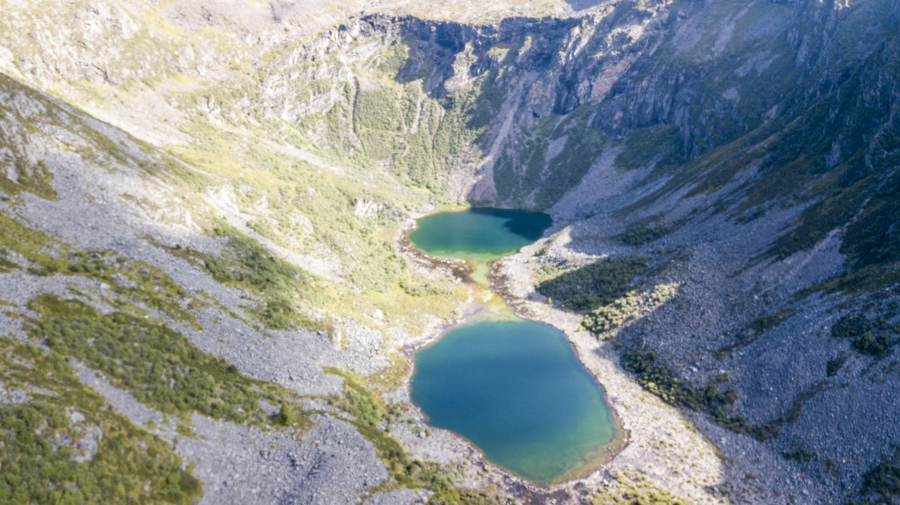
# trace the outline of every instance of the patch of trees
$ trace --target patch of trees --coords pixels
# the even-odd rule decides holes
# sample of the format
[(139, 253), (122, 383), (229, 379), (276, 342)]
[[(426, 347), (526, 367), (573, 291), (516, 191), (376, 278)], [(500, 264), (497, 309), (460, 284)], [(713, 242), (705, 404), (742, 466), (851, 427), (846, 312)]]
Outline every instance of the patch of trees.
[(839, 319), (832, 327), (831, 332), (832, 337), (839, 339), (852, 339), (851, 348), (861, 354), (878, 357), (884, 356), (900, 339), (896, 335), (896, 328), (889, 325), (882, 319), (873, 321), (862, 315), (848, 314)]
[(648, 260), (638, 257), (607, 259), (565, 272), (554, 278), (540, 282), (537, 286), (538, 292), (566, 308), (582, 312), (587, 312), (611, 303), (625, 294), (634, 278), (645, 271)]
[(738, 398), (737, 389), (731, 388), (721, 391), (720, 387), (728, 382), (728, 375), (720, 374), (704, 386), (678, 378), (673, 371), (664, 364), (659, 362), (657, 353), (637, 347), (628, 350), (622, 355), (621, 362), (624, 369), (636, 375), (636, 381), (645, 389), (671, 405), (709, 414), (717, 424), (735, 432), (749, 434), (763, 441), (778, 435), (777, 426), (786, 421), (782, 418), (759, 426), (751, 425), (744, 416), (730, 414), (731, 408)]

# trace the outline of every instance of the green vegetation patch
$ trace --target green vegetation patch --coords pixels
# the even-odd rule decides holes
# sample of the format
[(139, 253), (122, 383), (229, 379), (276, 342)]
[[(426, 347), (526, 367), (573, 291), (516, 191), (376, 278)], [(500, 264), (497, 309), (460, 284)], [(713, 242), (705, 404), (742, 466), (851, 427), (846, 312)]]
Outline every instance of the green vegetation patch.
[(637, 382), (649, 391), (673, 406), (690, 408), (688, 409), (699, 412), (709, 409), (733, 404), (737, 398), (737, 392), (733, 387), (723, 393), (718, 390), (720, 385), (728, 381), (727, 376), (722, 375), (716, 378), (705, 387), (700, 388), (678, 379), (670, 369), (658, 361), (656, 353), (652, 351), (645, 352), (638, 348), (632, 348), (624, 353), (621, 362), (624, 369), (637, 375)]
[(345, 392), (343, 396), (334, 396), (330, 398), (330, 404), (352, 415), (359, 421), (371, 426), (377, 426), (382, 423), (392, 423), (400, 419), (402, 412), (396, 404), (388, 405), (377, 395), (363, 385), (363, 379), (349, 372), (328, 366), (324, 371), (329, 374), (340, 376), (344, 379)]
[(875, 503), (894, 504), (900, 502), (900, 461), (895, 460), (879, 464), (867, 471), (863, 478), (863, 482), (861, 488), (861, 492), (865, 495), (873, 495), (878, 496), (880, 500)]
[(641, 246), (654, 241), (664, 236), (673, 230), (669, 225), (652, 225), (646, 222), (637, 222), (630, 225), (621, 233), (614, 238), (626, 245), (633, 246)]
[(829, 279), (802, 292), (809, 293), (820, 290), (830, 294), (839, 292), (852, 295), (868, 292), (876, 292), (900, 284), (900, 263), (888, 266), (878, 265), (870, 265), (860, 268), (850, 270)]
[(409, 457), (397, 441), (389, 436), (389, 426), (382, 428), (385, 424), (401, 422), (402, 411), (398, 404), (388, 404), (378, 395), (363, 385), (364, 380), (353, 373), (329, 367), (324, 369), (326, 373), (339, 376), (344, 379), (344, 395), (331, 395), (329, 403), (354, 417), (352, 423), (363, 436), (374, 445), (379, 457), (385, 464), (395, 482), (402, 486), (410, 488), (426, 488), (435, 494), (429, 499), (428, 504), (482, 504), (487, 505), (499, 503), (488, 493), (483, 491), (456, 488), (452, 478), (436, 464), (423, 462)]
[[(356, 97), (354, 111), (354, 124), (356, 132), (365, 147), (366, 154), (374, 161), (382, 160), (391, 157), (394, 153), (402, 151), (399, 134), (411, 127), (412, 123), (406, 124), (406, 120), (415, 118), (417, 105), (413, 97), (409, 96), (402, 92), (402, 88), (383, 85), (377, 89), (371, 90), (358, 90)], [(429, 179), (418, 180), (418, 177), (413, 177), (414, 181), (430, 185), (434, 181)]]
[[(301, 166), (279, 168), (278, 175), (296, 184), (294, 188), (282, 187), (278, 192), (260, 193), (268, 198), (270, 214), (281, 230), (291, 229), (291, 219), (299, 214), (305, 216), (312, 225), (312, 233), (303, 240), (309, 243), (314, 241), (317, 247), (330, 251), (339, 257), (350, 280), (363, 291), (388, 292), (408, 271), (408, 263), (392, 246), (389, 241), (378, 237), (380, 228), (395, 226), (403, 214), (393, 209), (406, 207), (408, 194), (376, 189)], [(362, 200), (382, 204), (382, 211), (371, 217), (361, 217), (354, 214), (356, 203)]]
[(884, 332), (875, 333), (867, 332), (854, 340), (850, 347), (859, 353), (874, 356), (881, 356), (899, 340)]
[[(18, 264), (7, 259), (14, 253), (20, 255), (28, 262), (26, 266), (28, 273), (40, 276), (63, 275), (75, 275), (94, 279), (108, 285), (111, 294), (119, 295), (107, 301), (118, 308), (124, 308), (130, 304), (125, 299), (144, 304), (148, 308), (162, 312), (176, 320), (197, 326), (195, 318), (182, 304), (188, 297), (188, 293), (161, 270), (145, 263), (133, 261), (106, 251), (72, 251), (72, 247), (43, 232), (27, 226), (25, 220), (0, 213), (0, 272), (18, 269)], [(131, 281), (131, 286), (118, 282), (122, 276)]]
[(859, 502), (851, 500), (846, 505), (895, 505), (900, 502), (900, 446), (892, 443), (891, 450), (880, 462), (874, 463), (863, 476), (860, 488), (860, 495), (865, 498)]
[[(118, 297), (110, 297), (109, 303), (122, 310), (131, 305), (127, 300), (143, 303), (146, 307), (163, 313), (178, 321), (190, 324), (199, 329), (199, 326), (193, 314), (183, 306), (182, 302), (188, 300), (189, 296), (185, 290), (163, 271), (146, 263), (133, 261), (104, 251), (78, 251), (67, 256), (67, 267), (60, 273), (89, 277), (108, 284), (110, 288)], [(127, 287), (118, 281), (119, 276), (124, 276), (134, 283)], [(190, 303), (195, 307), (198, 302), (193, 298)]]
[(626, 472), (625, 475), (616, 473), (616, 485), (601, 488), (591, 501), (591, 505), (690, 505), (688, 501), (674, 496), (668, 492), (656, 487), (643, 476), (637, 473)]
[(677, 127), (673, 124), (667, 124), (648, 127), (636, 131), (629, 136), (622, 149), (615, 158), (615, 166), (623, 170), (633, 170), (646, 167), (655, 162), (656, 169), (662, 171), (679, 165), (687, 161), (685, 157), (685, 146), (683, 138)]
[(254, 240), (242, 234), (228, 224), (221, 224), (213, 229), (216, 236), (226, 239), (229, 252), (233, 255), (232, 262), (227, 263), (213, 259), (205, 260), (206, 266), (216, 280), (223, 282), (236, 282), (263, 292), (296, 290), (308, 296), (315, 294), (311, 284), (312, 279), (302, 270), (288, 262), (275, 256), (267, 249)]
[(236, 367), (217, 357), (210, 357), (198, 349), (185, 337), (161, 325), (121, 312), (103, 315), (84, 303), (74, 300), (62, 300), (52, 295), (43, 295), (29, 303), (29, 308), (40, 313), (42, 319), (26, 322), (24, 329), (32, 339), (44, 342), (52, 352), (67, 358), (75, 358), (104, 374), (114, 385), (130, 392), (140, 401), (164, 413), (184, 415), (195, 412), (214, 418), (240, 423), (250, 420), (266, 422), (268, 417), (257, 403), (262, 398), (274, 399), (267, 383), (247, 378), (239, 373)]
[(777, 427), (784, 422), (784, 418), (759, 426), (750, 425), (744, 417), (739, 415), (730, 415), (731, 407), (739, 396), (735, 388), (729, 388), (723, 392), (719, 388), (729, 380), (726, 374), (719, 375), (704, 386), (680, 380), (671, 369), (659, 362), (655, 352), (633, 347), (622, 354), (621, 363), (625, 370), (637, 375), (636, 381), (646, 390), (657, 396), (670, 405), (708, 414), (719, 425), (734, 432), (750, 434), (762, 441), (777, 436)]
[(168, 155), (162, 155), (161, 160), (153, 164), (142, 160), (138, 162), (139, 166), (153, 175), (159, 168), (163, 168), (173, 175), (175, 180), (192, 191), (197, 194), (202, 194), (210, 184), (209, 180), (197, 170), (193, 169), (184, 163)]
[(125, 417), (110, 410), (101, 397), (78, 381), (67, 361), (57, 354), (7, 339), (0, 339), (0, 380), (10, 387), (38, 386), (51, 394), (32, 394), (32, 399), (24, 403), (0, 405), (0, 502), (12, 505), (23, 505), (35, 503), (96, 504), (142, 503), (147, 504), (189, 504), (201, 496), (201, 483), (191, 475), (191, 464), (187, 468), (167, 443), (135, 426)]
[(881, 265), (892, 264), (900, 261), (900, 230), (897, 225), (900, 220), (900, 171), (895, 171), (874, 193), (865, 210), (848, 226), (840, 251), (853, 257), (855, 268), (861, 268), (871, 265)]
[(843, 315), (832, 327), (831, 332), (832, 337), (839, 339), (852, 339), (851, 348), (861, 354), (878, 357), (886, 355), (889, 350), (900, 341), (897, 335), (900, 331), (900, 325), (890, 326), (882, 319), (873, 321), (862, 315), (852, 314)]
[(215, 235), (224, 239), (226, 245), (219, 259), (192, 249), (184, 249), (177, 245), (168, 250), (179, 256), (199, 260), (217, 282), (228, 285), (236, 285), (261, 295), (263, 302), (256, 310), (256, 315), (269, 329), (284, 329), (295, 323), (310, 329), (319, 329), (320, 324), (306, 317), (299, 309), (301, 302), (315, 303), (321, 296), (316, 290), (317, 279), (307, 272), (276, 256), (257, 242), (229, 225), (221, 223), (213, 229)]
[[(0, 408), (0, 424), (2, 428), (0, 454), (4, 466), (0, 470), (0, 501), (7, 504), (56, 503), (80, 504), (159, 503), (190, 504), (201, 495), (201, 483), (181, 467), (180, 458), (174, 454), (166, 443), (137, 428), (125, 419), (116, 419), (116, 423), (99, 421), (105, 429), (97, 452), (90, 461), (80, 462), (73, 459), (74, 451), (70, 445), (60, 444), (60, 440), (78, 438), (81, 430), (71, 425), (65, 411), (54, 405), (30, 402)], [(78, 405), (83, 410), (88, 405)]]
[[(56, 202), (57, 194), (52, 185), (53, 175), (43, 161), (39, 161), (33, 166), (29, 168), (23, 159), (16, 159), (14, 165), (17, 178), (16, 183), (2, 175), (0, 177), (0, 190), (12, 195), (18, 194), (22, 191), (26, 191), (44, 199)], [(0, 174), (5, 174), (4, 171), (0, 171)]]
[(14, 270), (18, 269), (19, 265), (3, 257), (9, 253), (3, 249), (0, 249), (0, 273), (7, 273)]
[(437, 284), (427, 281), (420, 283), (413, 282), (402, 278), (399, 282), (399, 287), (405, 291), (408, 295), (416, 297), (421, 297), (439, 295), (446, 295), (451, 293), (451, 290)]
[(677, 285), (657, 285), (652, 291), (642, 292), (636, 289), (628, 292), (622, 297), (608, 304), (593, 310), (584, 317), (581, 326), (587, 330), (598, 336), (623, 325), (629, 321), (641, 316), (642, 313), (655, 309), (664, 303), (677, 293)]
[[(51, 275), (63, 269), (67, 263), (59, 259), (54, 254), (58, 248), (58, 242), (45, 233), (26, 226), (21, 220), (0, 212), (0, 253), (5, 254), (13, 252), (21, 255), (33, 265), (28, 268), (30, 272), (37, 275)], [(13, 269), (12, 261), (4, 264)]]
[(538, 292), (566, 308), (582, 312), (590, 311), (611, 303), (625, 294), (635, 277), (644, 272), (647, 266), (647, 259), (629, 256), (628, 258), (615, 258), (599, 261), (586, 266), (567, 271), (554, 278), (540, 282), (537, 286)]

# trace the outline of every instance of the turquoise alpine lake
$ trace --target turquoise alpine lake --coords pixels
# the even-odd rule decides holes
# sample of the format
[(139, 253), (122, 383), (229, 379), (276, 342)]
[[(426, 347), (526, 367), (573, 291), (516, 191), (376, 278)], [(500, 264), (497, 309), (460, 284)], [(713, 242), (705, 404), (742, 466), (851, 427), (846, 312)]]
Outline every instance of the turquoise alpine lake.
[(432, 256), (464, 258), (479, 261), (487, 261), (515, 253), (522, 247), (535, 242), (552, 223), (550, 216), (542, 213), (486, 208), (473, 208), (462, 211), (436, 213), (417, 220), (417, 228), (410, 233), (408, 238), (416, 247)]
[[(498, 297), (488, 295), (489, 301), (472, 321), (449, 331), (433, 344), (414, 353), (415, 371), (411, 381), (411, 398), (427, 416), (430, 425), (450, 430), (464, 437), (481, 450), (487, 460), (537, 484), (546, 485), (588, 474), (622, 447), (625, 433), (606, 401), (603, 389), (579, 360), (562, 332), (544, 324), (520, 318)], [(538, 239), (552, 221), (544, 214), (496, 209), (470, 209), (431, 215), (419, 220), (417, 229), (409, 235), (410, 241), (421, 250), (434, 256), (466, 258), (480, 264), (512, 253)], [(474, 272), (487, 270), (476, 265)]]

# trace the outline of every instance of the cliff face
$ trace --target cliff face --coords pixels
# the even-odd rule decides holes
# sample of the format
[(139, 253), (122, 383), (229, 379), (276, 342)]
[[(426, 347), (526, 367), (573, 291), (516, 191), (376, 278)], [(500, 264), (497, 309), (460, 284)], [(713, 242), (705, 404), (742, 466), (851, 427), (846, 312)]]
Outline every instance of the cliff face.
[[(749, 135), (744, 142), (780, 137), (790, 130), (810, 161), (805, 178), (837, 168), (854, 173), (871, 173), (874, 162), (854, 155), (876, 149), (877, 130), (893, 128), (891, 92), (874, 101), (867, 95), (892, 85), (871, 73), (889, 66), (897, 43), (892, 30), (892, 6), (873, 2), (852, 6), (800, 2), (787, 4), (618, 4), (587, 18), (558, 20), (513, 19), (478, 27), (395, 18), (366, 17), (331, 32), (312, 45), (295, 49), (294, 58), (267, 69), (276, 76), (301, 59), (321, 58), (329, 51), (339, 52), (376, 32), (390, 39), (394, 69), (378, 58), (379, 67), (351, 68), (367, 63), (351, 54), (342, 73), (333, 68), (329, 100), (312, 93), (310, 99), (345, 117), (340, 146), (372, 151), (368, 157), (411, 176), (419, 185), (465, 178), (457, 173), (474, 171), (483, 182), (474, 188), (452, 186), (455, 197), (547, 208), (579, 181), (599, 155), (601, 143), (620, 144), (635, 134), (655, 140), (671, 166), (699, 158)], [(374, 81), (390, 80), (399, 97), (384, 97), (393, 108), (403, 110), (403, 100), (417, 104), (405, 124), (371, 124), (382, 112), (366, 107), (366, 80), (356, 82), (357, 75), (374, 71)], [(293, 95), (273, 107), (305, 109), (302, 97)], [(651, 161), (631, 154), (627, 142), (621, 165)], [(399, 150), (368, 138), (368, 131), (402, 145)], [(414, 140), (419, 123), (432, 125), (435, 132)], [(830, 109), (827, 119), (817, 116), (819, 109)], [(455, 157), (451, 165), (444, 156), (452, 151)], [(316, 66), (319, 80), (326, 65)], [(813, 131), (824, 120), (822, 134)]]
[[(403, 501), (443, 489), (407, 452), (432, 464), (436, 475), (479, 459), (444, 433), (426, 439), (424, 420), (408, 407), (397, 348), (426, 342), (466, 295), (450, 278), (422, 271), (397, 252), (392, 236), (411, 216), (460, 202), (544, 210), (555, 216), (553, 234), (497, 268), (510, 281), (509, 293), (534, 315), (566, 329), (584, 355), (617, 381), (612, 400), (618, 409), (639, 396), (618, 396), (637, 384), (677, 408), (658, 411), (694, 426), (718, 445), (724, 464), (709, 451), (696, 474), (682, 473), (657, 446), (635, 444), (609, 468), (637, 472), (661, 487), (700, 502), (714, 502), (727, 493), (755, 502), (834, 501), (859, 489), (867, 471), (892, 465), (890, 446), (900, 441), (896, 402), (900, 194), (900, 7), (893, 1), (754, 1), (518, 2), (501, 13), (501, 3), (447, 2), (429, 12), (400, 2), (110, 2), (6, 2), (0, 26), (0, 71), (4, 72), (0, 124), (0, 218), (25, 228), (0, 236), (0, 284), (15, 287), (32, 278), (42, 287), (5, 298), (22, 317), (4, 316), (12, 336), (26, 342), (55, 305), (28, 303), (44, 292), (153, 320), (188, 338), (201, 354), (220, 355), (249, 380), (278, 383), (266, 399), (317, 412), (318, 430), (296, 446), (277, 435), (255, 435), (242, 416), (182, 406), (207, 435), (242, 432), (250, 441), (231, 448), (250, 465), (267, 465), (252, 444), (273, 444), (305, 455), (279, 467), (286, 479), (306, 462), (332, 461), (335, 475), (358, 453), (366, 461), (350, 489), (340, 489), (311, 470), (303, 475), (312, 490), (337, 500), (365, 496)], [(641, 257), (648, 267), (628, 277), (627, 289), (583, 314), (565, 310), (566, 283), (609, 258)], [(133, 421), (146, 406), (171, 414), (98, 360), (87, 364), (115, 379), (102, 388), (108, 402), (123, 388), (145, 404), (120, 406)], [(197, 468), (211, 499), (239, 496), (215, 476), (227, 470), (209, 462)], [(113, 278), (87, 253), (104, 250), (123, 256)], [(265, 496), (316, 498), (299, 487), (270, 485)], [(472, 486), (509, 481), (493, 474), (463, 479)], [(318, 452), (309, 449), (331, 439), (331, 432), (350, 442)], [(49, 236), (22, 248), (12, 239), (38, 232)], [(97, 430), (119, 429), (123, 419), (96, 418)], [(216, 449), (196, 442), (185, 458)], [(211, 381), (231, 385), (236, 378), (208, 372)], [(159, 429), (153, 435), (177, 441), (177, 431)], [(401, 447), (381, 432), (393, 424)], [(620, 485), (601, 475), (589, 485)], [(94, 213), (113, 217), (93, 227)], [(399, 424), (396, 404), (412, 422)], [(670, 437), (653, 431), (634, 438)], [(315, 398), (304, 404), (289, 392)]]

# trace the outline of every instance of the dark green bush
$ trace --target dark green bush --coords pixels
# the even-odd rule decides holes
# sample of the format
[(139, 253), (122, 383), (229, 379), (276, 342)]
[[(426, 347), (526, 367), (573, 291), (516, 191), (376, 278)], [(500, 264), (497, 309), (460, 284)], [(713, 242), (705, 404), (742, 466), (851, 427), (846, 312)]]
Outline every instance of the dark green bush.
[(874, 328), (873, 323), (863, 316), (849, 314), (841, 317), (831, 328), (831, 333), (834, 338), (844, 339), (857, 337)]
[(836, 375), (843, 366), (847, 360), (847, 356), (842, 355), (838, 357), (834, 358), (828, 360), (826, 364), (826, 374), (828, 377), (832, 377)]
[(647, 262), (644, 258), (630, 257), (628, 258), (616, 258), (604, 260), (566, 272), (559, 276), (542, 282), (537, 285), (538, 292), (564, 307), (582, 312), (587, 312), (611, 303), (626, 293), (632, 280), (646, 269)]
[(313, 296), (313, 290), (310, 285), (312, 278), (302, 270), (290, 263), (275, 256), (267, 249), (254, 240), (226, 225), (221, 225), (213, 229), (216, 235), (227, 239), (228, 249), (233, 256), (232, 261), (224, 264), (221, 260), (209, 259), (207, 268), (219, 281), (226, 282), (232, 281), (247, 284), (265, 292), (276, 290), (298, 289), (308, 296)]
[(680, 379), (667, 367), (659, 362), (656, 353), (635, 347), (622, 354), (621, 363), (625, 370), (637, 375), (636, 381), (645, 389), (673, 406), (687, 408), (696, 412), (704, 412), (711, 416), (716, 423), (734, 432), (750, 434), (761, 440), (766, 440), (778, 435), (778, 426), (784, 422), (784, 418), (759, 426), (750, 425), (743, 416), (732, 416), (728, 414), (729, 408), (738, 398), (737, 390), (730, 388), (722, 392), (719, 387), (728, 381), (727, 375), (720, 375), (704, 386), (686, 382)]
[(450, 290), (448, 289), (427, 281), (421, 284), (412, 282), (405, 279), (400, 279), (399, 285), (408, 295), (418, 297), (449, 294)]
[[(170, 445), (131, 423), (127, 418), (111, 409), (101, 397), (75, 377), (67, 359), (50, 350), (0, 337), (0, 374), (20, 387), (36, 386), (43, 390), (22, 403), (0, 405), (0, 503), (18, 505), (51, 503), (68, 504), (170, 503), (188, 505), (201, 495), (200, 483), (190, 475), (191, 467), (182, 470), (183, 464)], [(83, 444), (77, 449), (74, 443), (89, 436), (97, 445)]]
[(867, 332), (857, 338), (852, 342), (851, 347), (859, 353), (874, 356), (882, 355), (886, 351), (896, 342), (885, 332), (875, 333), (871, 332)]
[(897, 343), (898, 339), (894, 337), (887, 325), (883, 320), (876, 322), (870, 320), (863, 316), (849, 314), (842, 317), (832, 326), (831, 333), (834, 338), (847, 339), (852, 339), (851, 348), (859, 353), (872, 356), (881, 356)]
[(290, 426), (294, 424), (298, 421), (298, 418), (290, 404), (285, 402), (281, 402), (280, 410), (277, 414), (275, 419), (276, 423), (282, 426)]
[(881, 499), (880, 503), (892, 505), (900, 502), (900, 462), (896, 461), (892, 461), (879, 464), (864, 474), (861, 490), (864, 495), (877, 495)]
[(781, 454), (786, 459), (795, 461), (799, 463), (807, 463), (813, 460), (817, 459), (817, 455), (807, 450), (801, 449), (795, 449), (791, 451), (786, 451)]
[(285, 329), (296, 323), (309, 329), (323, 329), (322, 325), (303, 315), (298, 308), (303, 299), (314, 303), (318, 298), (315, 287), (316, 280), (311, 274), (276, 256), (256, 241), (238, 231), (229, 225), (223, 223), (213, 229), (214, 234), (226, 240), (226, 247), (219, 258), (212, 257), (191, 249), (183, 249), (179, 246), (168, 249), (179, 256), (199, 260), (216, 281), (225, 284), (235, 284), (257, 293), (263, 298), (262, 304), (255, 309), (255, 314), (269, 329)]
[(672, 230), (667, 226), (654, 226), (641, 223), (633, 223), (627, 227), (625, 231), (615, 237), (624, 244), (631, 246), (640, 246), (654, 241), (666, 235)]
[(637, 382), (646, 389), (674, 406), (685, 407), (698, 412), (732, 404), (737, 400), (737, 392), (733, 387), (723, 392), (718, 387), (728, 381), (727, 376), (719, 376), (704, 387), (696, 387), (677, 378), (673, 372), (666, 366), (657, 362), (657, 355), (652, 351), (644, 352), (638, 348), (632, 348), (624, 353), (621, 360), (623, 367), (628, 371), (637, 375)]

